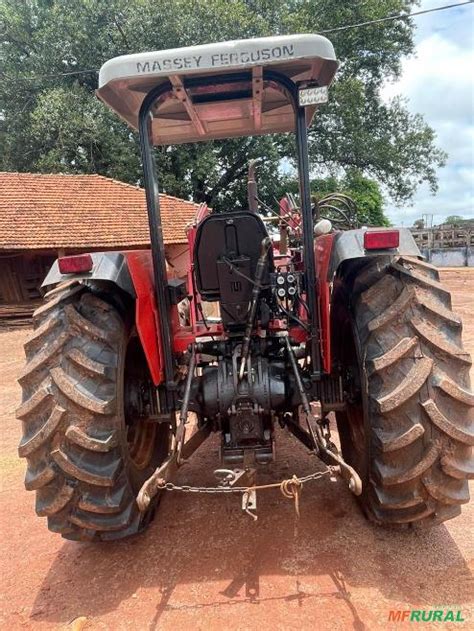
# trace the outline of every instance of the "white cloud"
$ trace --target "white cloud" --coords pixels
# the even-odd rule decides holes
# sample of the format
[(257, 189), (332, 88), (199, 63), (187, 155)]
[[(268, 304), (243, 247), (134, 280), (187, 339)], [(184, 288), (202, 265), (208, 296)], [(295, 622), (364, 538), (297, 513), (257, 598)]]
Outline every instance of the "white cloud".
[[(472, 7), (466, 6), (461, 6), (458, 8), (452, 8), (445, 11), (434, 12), (420, 16), (415, 18), (417, 29), (416, 38), (418, 42), (435, 33), (441, 34), (446, 39), (451, 39), (463, 47), (472, 47), (472, 41), (473, 35), (472, 30), (473, 18)], [(425, 10), (443, 6), (455, 3), (444, 0), (423, 0), (420, 6), (420, 10)], [(456, 0), (460, 3), (463, 0)]]
[[(472, 18), (474, 13), (472, 5), (459, 9), (417, 17), (418, 24), (416, 55), (403, 61), (403, 72), (399, 81), (385, 86), (383, 95), (386, 100), (398, 94), (408, 97), (411, 112), (420, 112), (437, 133), (437, 144), (449, 154), (447, 165), (438, 172), (439, 190), (434, 198), (426, 186), (422, 186), (416, 194), (413, 207), (401, 209), (388, 207), (388, 213), (393, 222), (409, 225), (423, 213), (433, 213), (435, 223), (441, 222), (448, 214), (474, 216), (474, 123), (473, 116), (474, 94), (474, 54), (472, 46)], [(440, 6), (443, 2), (422, 2), (421, 9)]]

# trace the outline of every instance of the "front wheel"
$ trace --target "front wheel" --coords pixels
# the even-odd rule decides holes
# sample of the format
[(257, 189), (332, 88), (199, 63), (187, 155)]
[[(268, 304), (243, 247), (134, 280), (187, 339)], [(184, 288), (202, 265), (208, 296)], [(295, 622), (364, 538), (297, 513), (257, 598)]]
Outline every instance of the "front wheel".
[(468, 478), (474, 477), (472, 450), (474, 442), (474, 397), (470, 390), (469, 370), (472, 361), (461, 345), (461, 319), (452, 311), (450, 294), (440, 282), (436, 268), (416, 259), (401, 257), (394, 260), (373, 260), (361, 266), (348, 266), (335, 282), (332, 310), (333, 346), (336, 359), (353, 385), (353, 392), (345, 411), (336, 413), (343, 456), (358, 472), (363, 482), (363, 493), (359, 499), (366, 516), (378, 523), (434, 525), (458, 515), (461, 505), (469, 501)]
[(168, 454), (171, 433), (169, 424), (149, 422), (136, 402), (138, 393), (149, 388), (149, 377), (145, 359), (138, 339), (128, 321), (129, 308), (122, 304), (118, 296), (104, 294), (78, 283), (60, 286), (51, 292), (45, 303), (34, 313), (34, 331), (25, 345), (26, 364), (19, 379), (23, 391), (22, 403), (16, 414), (23, 424), (23, 436), (19, 446), (19, 455), (28, 461), (25, 488), (36, 492), (36, 513), (47, 518), (49, 529), (71, 540), (117, 539), (139, 532), (148, 524), (153, 514), (154, 505), (145, 514), (138, 511), (135, 499), (140, 487)]

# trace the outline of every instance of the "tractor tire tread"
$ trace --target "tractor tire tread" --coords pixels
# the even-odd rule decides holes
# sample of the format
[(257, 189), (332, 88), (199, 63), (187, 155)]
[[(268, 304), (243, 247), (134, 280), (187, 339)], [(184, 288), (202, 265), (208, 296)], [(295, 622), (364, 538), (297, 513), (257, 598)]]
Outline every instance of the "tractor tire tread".
[(46, 302), (36, 310), (33, 319), (34, 331), (25, 345), (26, 365), (20, 378), (23, 394), (16, 416), (22, 421), (23, 435), (19, 445), (19, 455), (27, 460), (25, 488), (36, 492), (36, 513), (48, 519), (48, 528), (68, 539), (86, 541), (121, 538), (139, 532), (149, 518), (138, 511), (120, 442), (124, 440), (117, 410), (117, 385), (116, 380), (118, 356), (117, 346), (124, 337), (125, 326), (115, 307), (92, 293), (91, 288), (75, 282), (57, 286), (46, 298)]
[(352, 310), (362, 363), (366, 376), (370, 424), (370, 445), (368, 487), (361, 500), (362, 507), (369, 518), (380, 524), (399, 524), (429, 527), (460, 514), (460, 506), (469, 500), (467, 480), (474, 477), (472, 451), (474, 443), (474, 396), (470, 389), (470, 356), (463, 348), (461, 336), (462, 326), (459, 316), (453, 313), (450, 294), (440, 281), (438, 270), (427, 263), (408, 257), (400, 257), (391, 261), (385, 259), (385, 272), (380, 262), (372, 261), (358, 273), (362, 279), (352, 278), (350, 288)]

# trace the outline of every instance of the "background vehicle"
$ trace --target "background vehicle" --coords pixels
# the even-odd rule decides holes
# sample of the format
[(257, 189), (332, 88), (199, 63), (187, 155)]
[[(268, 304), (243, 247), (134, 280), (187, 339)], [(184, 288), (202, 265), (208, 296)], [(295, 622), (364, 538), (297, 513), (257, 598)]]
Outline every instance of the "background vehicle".
[[(369, 518), (381, 524), (433, 524), (456, 515), (468, 499), (467, 478), (472, 477), (473, 396), (469, 391), (470, 358), (462, 349), (460, 319), (452, 312), (449, 292), (439, 283), (437, 269), (424, 263), (407, 229), (335, 229), (310, 202), (307, 127), (318, 104), (322, 103), (338, 65), (331, 43), (319, 35), (299, 35), (230, 42), (121, 57), (105, 63), (100, 74), (98, 96), (139, 132), (150, 226), (151, 251), (66, 256), (55, 263), (44, 284), (55, 285), (35, 314), (35, 331), (26, 345), (27, 364), (20, 378), (24, 400), (17, 413), (25, 428), (18, 452), (28, 460), (25, 488), (37, 491), (37, 514), (48, 517), (49, 528), (71, 539), (114, 539), (136, 533), (148, 524), (160, 493), (177, 468), (213, 430), (221, 433), (222, 466), (248, 472), (274, 459), (275, 422), (288, 429), (328, 465), (337, 466)], [(279, 238), (272, 238), (260, 215), (255, 182), (250, 177), (248, 209), (215, 215), (203, 206), (188, 232), (190, 263), (187, 279), (168, 280), (164, 254), (153, 146), (235, 136), (295, 131), (300, 188), (298, 209), (291, 198), (282, 203)], [(347, 202), (341, 198), (326, 203), (340, 228), (353, 224)], [(335, 410), (342, 451), (340, 455), (329, 434), (328, 414)], [(190, 411), (197, 417), (197, 431), (185, 442), (185, 433)], [(206, 317), (206, 303), (218, 303), (220, 317)]]

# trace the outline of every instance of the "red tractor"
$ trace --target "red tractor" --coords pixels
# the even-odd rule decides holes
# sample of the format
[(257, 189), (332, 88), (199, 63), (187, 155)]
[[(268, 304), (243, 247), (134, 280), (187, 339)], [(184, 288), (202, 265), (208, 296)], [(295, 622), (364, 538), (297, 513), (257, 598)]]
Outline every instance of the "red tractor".
[[(451, 298), (434, 267), (425, 263), (408, 229), (355, 228), (349, 205), (327, 202), (332, 224), (310, 197), (307, 128), (318, 105), (324, 102), (338, 64), (330, 41), (318, 35), (296, 35), (228, 42), (119, 57), (108, 61), (100, 71), (98, 97), (139, 133), (152, 249), (59, 257), (43, 283), (50, 288), (41, 307), (34, 313), (34, 331), (25, 347), (27, 362), (20, 378), (24, 398), (17, 414), (24, 424), (19, 456), (27, 458), (26, 489), (36, 491), (36, 513), (47, 517), (49, 529), (71, 540), (112, 540), (137, 533), (148, 525), (162, 491), (175, 488), (170, 477), (212, 431), (221, 434), (220, 491), (242, 493), (244, 510), (255, 510), (255, 472), (275, 458), (275, 425), (286, 428), (332, 470), (342, 474), (368, 518), (380, 524), (435, 524), (457, 515), (469, 498), (467, 479), (473, 477), (471, 450), (474, 443), (473, 396), (469, 390), (470, 357), (462, 348), (460, 319), (451, 309)], [(189, 270), (185, 279), (167, 278), (153, 146), (279, 132), (295, 132), (300, 191), (298, 203), (290, 196), (281, 203), (277, 231), (258, 211), (262, 208), (252, 176), (249, 187), (249, 209), (218, 214), (202, 206), (189, 232)], [(283, 493), (295, 497), (302, 483), (318, 474), (283, 481)], [(335, 411), (341, 453), (331, 439), (328, 416)]]

